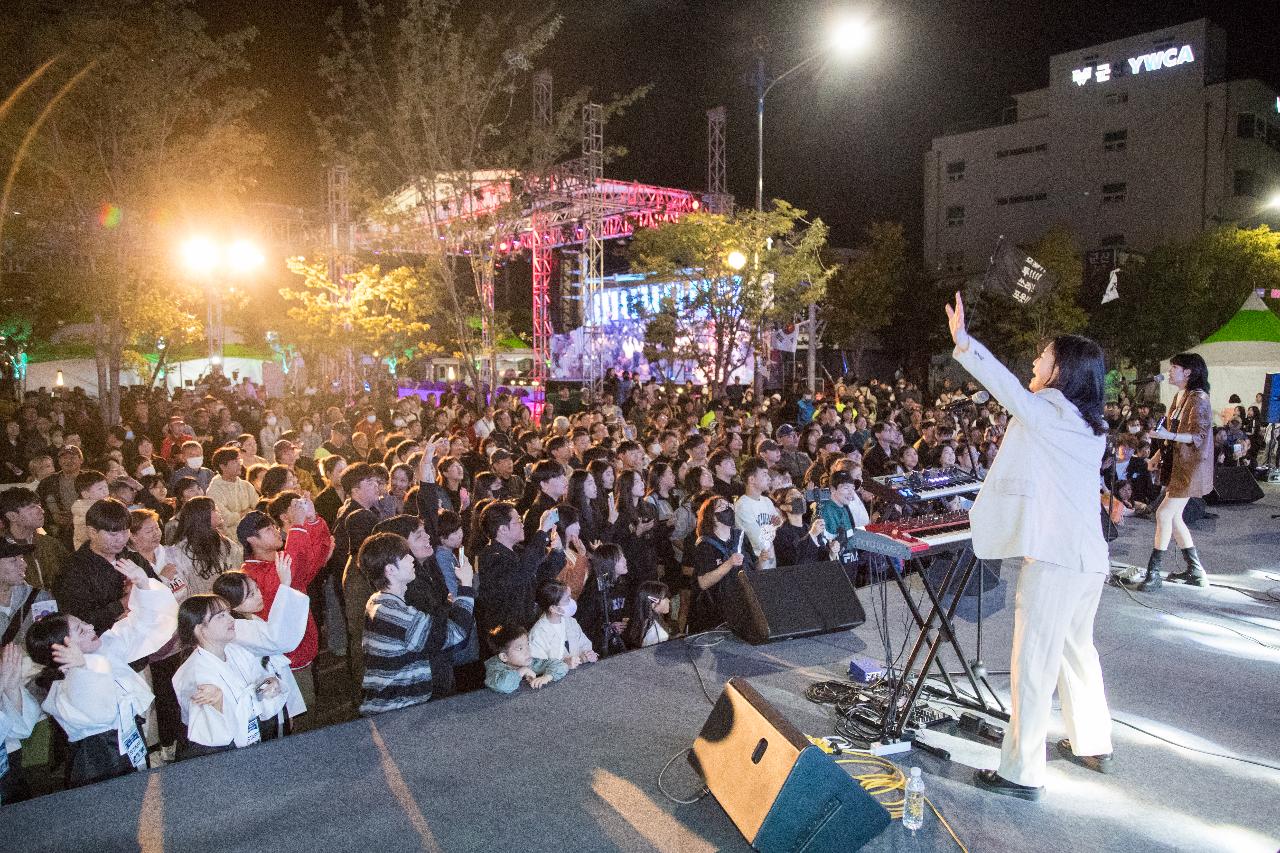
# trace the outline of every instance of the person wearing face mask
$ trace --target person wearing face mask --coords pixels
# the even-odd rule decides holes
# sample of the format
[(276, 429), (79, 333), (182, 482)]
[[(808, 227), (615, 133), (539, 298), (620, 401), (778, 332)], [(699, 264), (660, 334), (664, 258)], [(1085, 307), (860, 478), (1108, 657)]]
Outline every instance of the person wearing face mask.
[(577, 611), (577, 605), (568, 586), (557, 580), (546, 582), (539, 591), (536, 599), (542, 614), (529, 631), (530, 652), (535, 659), (561, 660), (571, 670), (585, 663), (596, 662), (599, 658), (591, 643), (574, 617)]
[(139, 480), (152, 475), (160, 475), (168, 482), (172, 472), (171, 466), (156, 455), (153, 440), (148, 436), (143, 435), (139, 437), (134, 449), (135, 454), (129, 464), (129, 469), (132, 475)]
[(266, 456), (267, 461), (273, 463), (277, 461), (274, 452), (275, 444), (280, 438), (283, 431), (280, 425), (278, 416), (269, 409), (264, 412), (263, 425), (258, 434), (258, 446)]
[(829, 560), (825, 523), (821, 516), (815, 516), (811, 524), (806, 527), (805, 520), (806, 505), (802, 494), (797, 488), (779, 490), (774, 499), (775, 504), (784, 517), (784, 523), (778, 528), (774, 543), (779, 567), (807, 564)]
[(724, 608), (729, 576), (738, 570), (754, 568), (754, 560), (743, 546), (743, 532), (734, 530), (735, 510), (727, 500), (717, 495), (705, 500), (699, 510), (696, 531), (698, 535), (691, 560), (695, 575), (696, 593), (692, 605), (688, 631), (696, 633), (714, 629), (725, 621)]
[(300, 420), (300, 434), (297, 442), (301, 455), (312, 459), (316, 458), (316, 452), (321, 446), (324, 438), (316, 428), (313, 418), (307, 417)]
[(179, 450), (181, 462), (174, 470), (169, 482), (170, 490), (174, 489), (178, 480), (187, 477), (194, 479), (197, 483), (202, 493), (207, 489), (214, 476), (214, 471), (203, 466), (204, 460), (203, 449), (199, 441), (187, 440), (181, 446)]

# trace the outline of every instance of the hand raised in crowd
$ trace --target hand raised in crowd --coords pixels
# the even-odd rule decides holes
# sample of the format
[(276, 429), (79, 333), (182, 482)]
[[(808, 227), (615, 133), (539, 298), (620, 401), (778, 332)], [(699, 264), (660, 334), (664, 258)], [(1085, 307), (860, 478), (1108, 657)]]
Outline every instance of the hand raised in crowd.
[(131, 560), (124, 558), (119, 558), (113, 562), (113, 568), (122, 575), (134, 586), (145, 586), (148, 577), (144, 569)]
[(618, 500), (618, 494), (615, 492), (608, 501), (609, 510), (608, 521), (611, 525), (619, 519)]
[(0, 654), (0, 695), (7, 696), (11, 704), (20, 707), (24, 656), (22, 650), (15, 644), (5, 645)]
[(964, 307), (961, 293), (957, 291), (955, 295), (955, 303), (954, 308), (950, 305), (945, 305), (950, 335), (957, 348), (963, 351), (968, 349), (969, 343), (969, 336), (967, 332)]
[(819, 516), (814, 518), (809, 530), (809, 536), (816, 541), (819, 541), (822, 536), (826, 533), (825, 520)]
[(474, 576), (474, 571), (469, 561), (462, 556), (457, 562), (454, 571), (460, 587), (469, 587), (473, 586)]
[(291, 585), (292, 573), (292, 558), (287, 554), (283, 552), (278, 552), (276, 556), (275, 563), (276, 570), (280, 583), (281, 587), (287, 587)]
[(540, 517), (539, 528), (543, 533), (548, 533), (556, 526), (558, 519), (558, 512), (554, 507), (543, 512)]
[(68, 638), (68, 643), (64, 644), (52, 644), (51, 649), (51, 655), (54, 661), (59, 665), (63, 672), (73, 668), (84, 666), (85, 660), (83, 652), (76, 643)]

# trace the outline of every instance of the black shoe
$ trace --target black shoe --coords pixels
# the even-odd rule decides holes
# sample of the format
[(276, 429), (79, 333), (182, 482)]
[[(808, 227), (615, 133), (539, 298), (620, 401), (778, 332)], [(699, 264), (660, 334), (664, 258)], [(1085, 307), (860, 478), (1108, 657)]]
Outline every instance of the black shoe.
[(980, 787), (1004, 795), (1012, 796), (1023, 800), (1034, 801), (1039, 799), (1044, 791), (1043, 787), (1036, 787), (1020, 785), (1003, 778), (994, 770), (977, 770), (974, 775), (975, 783)]
[(1081, 756), (1074, 754), (1069, 738), (1063, 738), (1056, 743), (1059, 752), (1068, 760), (1099, 773), (1106, 774), (1112, 773), (1114, 769), (1114, 762), (1112, 754)]
[(1163, 580), (1160, 569), (1165, 550), (1153, 549), (1147, 566), (1145, 575), (1136, 587), (1140, 591), (1154, 591), (1161, 587)]
[(1165, 579), (1174, 582), (1183, 583), (1190, 586), (1204, 588), (1208, 586), (1206, 574), (1195, 546), (1181, 549), (1186, 563), (1186, 568), (1179, 572), (1168, 575)]

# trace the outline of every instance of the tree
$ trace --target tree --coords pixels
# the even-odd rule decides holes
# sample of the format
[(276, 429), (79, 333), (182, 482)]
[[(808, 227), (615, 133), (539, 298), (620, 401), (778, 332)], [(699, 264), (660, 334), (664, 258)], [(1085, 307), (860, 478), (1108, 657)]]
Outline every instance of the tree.
[(1089, 318), (1078, 302), (1082, 283), (1083, 265), (1079, 249), (1070, 233), (1061, 228), (1053, 228), (1025, 250), (1058, 278), (1057, 286), (1046, 295), (1031, 305), (1024, 305), (1003, 294), (986, 291), (966, 296), (973, 306), (971, 316), (975, 334), (1001, 359), (1010, 364), (1030, 363), (1046, 342), (1057, 335), (1082, 332)]
[[(434, 305), (460, 347), (467, 376), (478, 388), (474, 365), (479, 349), (470, 320), (479, 313), (492, 329), (497, 321), (480, 298), (481, 281), (494, 274), (494, 243), (525, 228), (526, 195), (551, 164), (581, 139), (580, 115), (587, 98), (585, 89), (562, 101), (548, 125), (517, 117), (517, 100), (538, 58), (545, 52), (561, 26), (561, 18), (512, 12), (496, 17), (483, 13), (464, 23), (459, 0), (395, 0), (384, 7), (357, 0), (355, 19), (349, 26), (338, 10), (331, 20), (334, 48), (320, 66), (333, 110), (321, 122), (322, 140), (334, 161), (349, 165), (358, 198), (369, 217), (381, 226), (382, 248), (413, 268), (441, 296)], [(606, 121), (642, 94), (639, 90), (604, 107)]]
[(385, 271), (378, 265), (364, 267), (337, 283), (331, 279), (327, 262), (289, 259), (289, 270), (302, 279), (298, 287), (282, 289), (282, 294), (292, 305), (288, 310), (287, 339), (314, 355), (332, 356), (349, 352), (367, 353), (397, 360), (410, 350), (420, 354), (440, 349), (429, 342), (432, 326), (423, 320), (424, 311), (432, 302), (430, 282), (420, 276), (417, 269), (404, 266)]
[(1226, 322), (1252, 290), (1280, 287), (1280, 234), (1264, 226), (1247, 231), (1228, 226), (1200, 234), (1188, 241), (1155, 247), (1143, 258), (1134, 258), (1120, 271), (1119, 298), (1094, 309), (1090, 330), (1106, 348), (1109, 356), (1123, 360), (1143, 374), (1155, 373), (1161, 360), (1193, 346)]
[(907, 247), (902, 225), (898, 223), (876, 222), (867, 229), (864, 242), (856, 249), (853, 260), (839, 268), (829, 283), (821, 314), (824, 325), (824, 338), (838, 348), (853, 351), (853, 372), (860, 375), (862, 358), (871, 337), (889, 325), (892, 320), (894, 309), (910, 281), (911, 271), (907, 256)]
[(820, 262), (829, 229), (819, 220), (805, 222), (806, 212), (776, 199), (773, 211), (741, 211), (731, 215), (698, 213), (636, 233), (629, 250), (632, 271), (645, 273), (652, 281), (670, 285), (657, 316), (651, 319), (646, 336), (648, 347), (668, 364), (685, 363), (695, 365), (714, 390), (721, 391), (733, 373), (763, 347), (763, 331), (769, 323), (789, 322), (823, 296), (832, 271)]
[(18, 219), (22, 224), (10, 231), (17, 253), (32, 270), (33, 285), (52, 296), (67, 295), (82, 306), (92, 323), (102, 416), (109, 424), (119, 417), (119, 375), (128, 346), (138, 339), (187, 332), (195, 322), (200, 295), (175, 275), (172, 249), (186, 220), (216, 221), (235, 212), (240, 195), (251, 185), (253, 171), (264, 162), (262, 138), (248, 129), (246, 117), (259, 95), (227, 83), (231, 75), (244, 69), (244, 48), (255, 32), (249, 29), (214, 38), (188, 0), (73, 0), (54, 11), (45, 3), (23, 8), (32, 15), (20, 28), (22, 50), (9, 53), (32, 67), (56, 55), (57, 63), (27, 95), (2, 129), (17, 181), (9, 205), (21, 218), (0, 210), (0, 220)]

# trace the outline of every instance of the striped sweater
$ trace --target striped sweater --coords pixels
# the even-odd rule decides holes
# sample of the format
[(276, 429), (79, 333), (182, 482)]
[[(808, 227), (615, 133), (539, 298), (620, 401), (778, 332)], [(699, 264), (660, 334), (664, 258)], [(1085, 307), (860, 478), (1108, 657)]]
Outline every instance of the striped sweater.
[(407, 604), (398, 596), (382, 591), (374, 592), (366, 606), (362, 647), (364, 659), (363, 696), (360, 712), (365, 716), (425, 702), (431, 698), (432, 676), (430, 657), (444, 649), (464, 644), (474, 628), (472, 587), (460, 587), (446, 617), (430, 615)]

